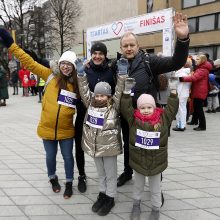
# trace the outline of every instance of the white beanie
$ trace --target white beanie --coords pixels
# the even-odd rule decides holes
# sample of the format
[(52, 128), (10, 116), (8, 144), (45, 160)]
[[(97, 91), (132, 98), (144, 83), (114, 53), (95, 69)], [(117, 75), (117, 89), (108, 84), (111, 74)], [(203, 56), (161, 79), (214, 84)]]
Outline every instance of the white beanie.
[(142, 105), (147, 104), (149, 104), (153, 106), (153, 108), (156, 108), (156, 104), (154, 99), (152, 95), (148, 94), (142, 94), (137, 100), (137, 108), (140, 109)]
[(76, 66), (75, 62), (77, 58), (75, 52), (71, 51), (67, 51), (63, 53), (60, 58), (58, 63), (59, 63), (60, 66), (60, 62), (63, 61), (67, 61), (71, 63), (71, 65), (72, 63), (74, 67), (76, 70)]

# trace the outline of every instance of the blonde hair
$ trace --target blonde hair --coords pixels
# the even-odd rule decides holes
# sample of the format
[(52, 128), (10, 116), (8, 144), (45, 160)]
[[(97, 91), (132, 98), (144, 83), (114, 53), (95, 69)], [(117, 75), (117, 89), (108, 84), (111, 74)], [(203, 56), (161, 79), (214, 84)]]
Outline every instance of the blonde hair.
[(207, 61), (207, 58), (205, 54), (199, 54), (198, 53), (197, 58), (198, 56), (201, 61), (201, 63), (203, 63)]

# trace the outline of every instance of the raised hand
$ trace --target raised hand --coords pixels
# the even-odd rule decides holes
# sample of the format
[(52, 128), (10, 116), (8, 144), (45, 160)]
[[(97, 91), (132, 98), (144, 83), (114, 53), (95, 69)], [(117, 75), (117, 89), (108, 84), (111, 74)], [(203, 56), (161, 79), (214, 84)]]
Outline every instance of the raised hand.
[(85, 66), (82, 60), (78, 58), (75, 62), (78, 75), (79, 76), (83, 76), (85, 74), (84, 69), (85, 71)]
[(118, 75), (126, 75), (128, 70), (128, 60), (124, 58), (120, 58), (117, 62), (118, 71)]
[(176, 90), (177, 89), (177, 85), (179, 82), (179, 78), (177, 77), (171, 77), (169, 80), (169, 86), (170, 90)]
[(1, 41), (5, 47), (6, 46), (8, 49), (14, 42), (14, 41), (9, 32), (6, 30), (2, 28), (0, 28), (0, 35)]
[(173, 17), (174, 29), (176, 34), (179, 39), (185, 39), (187, 38), (189, 33), (189, 29), (188, 25), (187, 16), (182, 14), (183, 13), (176, 12), (175, 16)]
[(127, 78), (125, 81), (125, 87), (123, 93), (126, 94), (130, 94), (132, 89), (133, 89), (136, 83), (134, 78)]

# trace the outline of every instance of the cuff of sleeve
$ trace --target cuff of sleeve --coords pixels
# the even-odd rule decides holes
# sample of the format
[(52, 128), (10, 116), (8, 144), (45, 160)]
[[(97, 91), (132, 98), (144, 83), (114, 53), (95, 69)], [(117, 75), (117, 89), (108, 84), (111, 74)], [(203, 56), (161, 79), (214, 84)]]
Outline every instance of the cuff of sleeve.
[(182, 39), (176, 38), (179, 40), (177, 41), (184, 42), (188, 42), (190, 40), (189, 35), (188, 33), (188, 36), (186, 38)]
[(177, 92), (176, 94), (172, 93), (170, 93), (170, 97), (172, 98), (176, 98), (178, 96)]
[(131, 91), (123, 91), (123, 94), (128, 95), (132, 94), (131, 93)]

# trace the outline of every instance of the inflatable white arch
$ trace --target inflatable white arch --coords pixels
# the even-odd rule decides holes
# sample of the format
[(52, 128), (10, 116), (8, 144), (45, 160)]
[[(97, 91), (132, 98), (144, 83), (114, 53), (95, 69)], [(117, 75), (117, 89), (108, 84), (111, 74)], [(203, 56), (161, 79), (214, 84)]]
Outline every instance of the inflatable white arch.
[(152, 32), (163, 31), (163, 52), (164, 56), (170, 56), (173, 51), (174, 32), (173, 34), (173, 16), (174, 12), (173, 8), (169, 8), (155, 12), (146, 14), (122, 20), (119, 20), (112, 23), (104, 24), (99, 26), (88, 28), (86, 32), (87, 46), (87, 59), (91, 58), (90, 50), (93, 42), (97, 41), (101, 41), (120, 38), (123, 34), (129, 31), (134, 33), (138, 35)]

